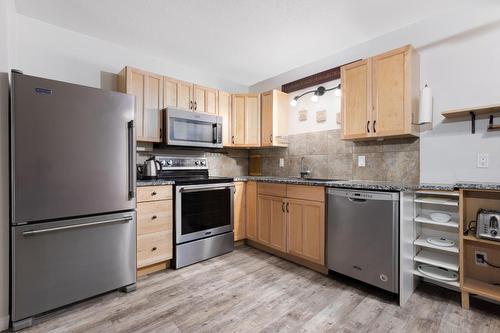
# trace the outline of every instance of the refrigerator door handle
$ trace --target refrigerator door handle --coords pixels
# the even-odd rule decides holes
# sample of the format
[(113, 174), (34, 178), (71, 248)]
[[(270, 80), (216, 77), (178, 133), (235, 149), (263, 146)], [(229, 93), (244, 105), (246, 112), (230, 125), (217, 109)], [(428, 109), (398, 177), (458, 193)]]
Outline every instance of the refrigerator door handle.
[(136, 183), (134, 172), (136, 168), (135, 161), (135, 128), (134, 121), (132, 120), (128, 122), (128, 150), (129, 168), (128, 173), (129, 171), (129, 181), (128, 179), (129, 187), (129, 198), (131, 199), (135, 197)]
[(50, 228), (36, 230), (32, 230), (26, 231), (22, 233), (23, 236), (27, 236), (45, 233), (63, 230), (79, 228), (90, 226), (106, 224), (121, 222), (128, 222), (134, 219), (131, 215), (130, 217), (126, 217), (101, 221), (92, 222), (80, 224)]

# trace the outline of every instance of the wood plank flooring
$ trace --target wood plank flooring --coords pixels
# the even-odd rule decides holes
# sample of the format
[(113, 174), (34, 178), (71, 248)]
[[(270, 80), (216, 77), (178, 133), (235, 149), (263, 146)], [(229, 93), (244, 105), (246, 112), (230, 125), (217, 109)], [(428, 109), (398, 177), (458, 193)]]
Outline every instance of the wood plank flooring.
[(461, 310), (459, 294), (432, 285), (422, 284), (404, 307), (399, 307), (394, 299), (382, 292), (346, 278), (325, 276), (284, 260), (246, 246), (240, 246), (234, 252), (177, 271), (171, 270), (139, 279), (136, 292), (128, 294), (114, 292), (74, 305), (38, 318), (34, 326), (22, 332), (220, 332), (433, 332), (500, 332), (500, 306), (478, 300), (472, 300), (471, 310)]

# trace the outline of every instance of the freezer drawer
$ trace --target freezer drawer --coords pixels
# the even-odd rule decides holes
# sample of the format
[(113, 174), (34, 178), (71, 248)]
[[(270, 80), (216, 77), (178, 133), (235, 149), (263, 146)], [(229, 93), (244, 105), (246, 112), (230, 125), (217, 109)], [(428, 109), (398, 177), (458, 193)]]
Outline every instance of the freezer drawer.
[(399, 193), (334, 189), (327, 189), (328, 203), (327, 263), (329, 269), (392, 292), (397, 293), (399, 286), (398, 270), (399, 264)]
[(16, 226), (11, 228), (12, 246), (12, 264), (11, 321), (17, 321), (77, 301), (128, 285), (136, 283), (136, 231), (135, 212), (128, 212), (32, 225)]

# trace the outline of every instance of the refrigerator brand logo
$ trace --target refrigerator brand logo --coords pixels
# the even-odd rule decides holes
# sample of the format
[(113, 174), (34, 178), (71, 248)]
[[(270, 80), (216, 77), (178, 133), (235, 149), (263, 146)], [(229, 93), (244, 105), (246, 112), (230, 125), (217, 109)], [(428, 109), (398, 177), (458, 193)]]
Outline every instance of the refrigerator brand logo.
[(52, 94), (52, 90), (51, 89), (41, 88), (35, 88), (35, 92), (39, 94), (50, 95)]

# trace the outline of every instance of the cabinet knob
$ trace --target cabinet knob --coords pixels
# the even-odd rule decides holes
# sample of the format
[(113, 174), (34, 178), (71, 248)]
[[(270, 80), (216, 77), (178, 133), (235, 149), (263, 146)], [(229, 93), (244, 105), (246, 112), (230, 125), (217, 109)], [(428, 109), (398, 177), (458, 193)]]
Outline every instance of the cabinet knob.
[(157, 219), (157, 215), (154, 215), (150, 218), (153, 220)]
[(155, 191), (154, 191), (150, 194), (153, 196), (154, 196), (158, 193)]
[(153, 247), (151, 250), (152, 252), (157, 250), (157, 247)]

